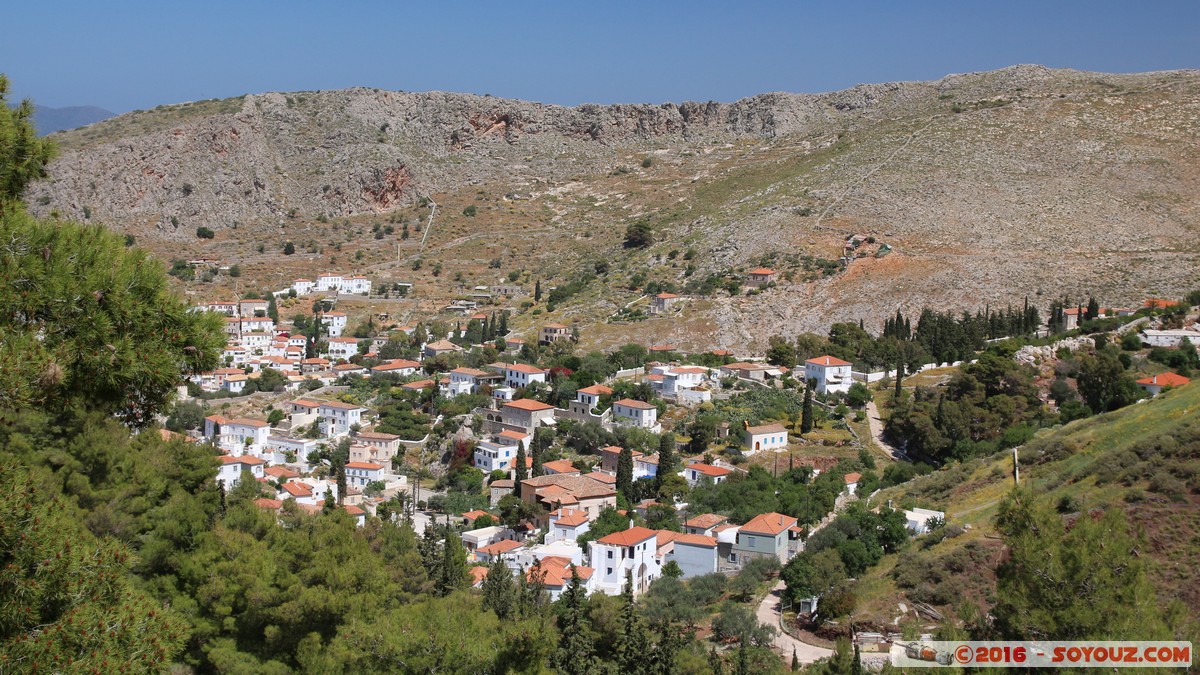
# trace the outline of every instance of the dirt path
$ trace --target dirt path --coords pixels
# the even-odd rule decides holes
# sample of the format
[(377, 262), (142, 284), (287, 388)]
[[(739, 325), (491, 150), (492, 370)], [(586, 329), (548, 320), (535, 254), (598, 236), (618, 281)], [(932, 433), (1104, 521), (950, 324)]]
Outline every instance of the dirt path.
[(876, 404), (873, 400), (867, 403), (866, 410), (867, 418), (872, 438), (877, 445), (888, 453), (893, 459), (900, 460), (907, 460), (906, 455), (898, 448), (894, 446), (884, 438), (884, 427)]
[(789, 663), (794, 650), (801, 663), (806, 664), (814, 662), (819, 659), (831, 656), (832, 650), (814, 646), (798, 640), (783, 632), (780, 627), (781, 594), (786, 584), (780, 580), (758, 606), (756, 614), (758, 620), (761, 624), (770, 626), (776, 629), (777, 634), (773, 640), (772, 645)]

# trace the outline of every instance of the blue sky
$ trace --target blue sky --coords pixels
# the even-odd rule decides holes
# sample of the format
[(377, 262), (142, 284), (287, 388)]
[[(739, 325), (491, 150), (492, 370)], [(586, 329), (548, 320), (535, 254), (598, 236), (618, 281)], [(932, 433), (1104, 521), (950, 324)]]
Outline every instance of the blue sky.
[(1071, 2), (1010, 0), (938, 2), (754, 2), (480, 2), (435, 0), (419, 3), (369, 0), (265, 2), (259, 0), (192, 2), (177, 0), (97, 2), (43, 0), (9, 6), (0, 34), (0, 71), (8, 74), (17, 97), (30, 96), (45, 106), (96, 105), (120, 112), (168, 103), (251, 93), (369, 86), (387, 89), (460, 91), (565, 104), (734, 99), (768, 91), (821, 92), (866, 82), (935, 79), (949, 73), (994, 69), (1021, 62), (1115, 73), (1200, 67), (1200, 0), (1157, 2), (1153, 0)]

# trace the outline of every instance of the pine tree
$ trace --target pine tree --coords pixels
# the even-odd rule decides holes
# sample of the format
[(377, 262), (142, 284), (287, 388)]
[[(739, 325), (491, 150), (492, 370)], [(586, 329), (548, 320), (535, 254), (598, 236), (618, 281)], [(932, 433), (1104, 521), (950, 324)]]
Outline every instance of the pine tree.
[(440, 596), (448, 595), (454, 591), (465, 586), (468, 575), (468, 568), (465, 550), (462, 545), (459, 537), (446, 528), (441, 553), (440, 577), (435, 588)]
[(443, 527), (431, 522), (426, 526), (423, 537), (418, 543), (418, 552), (427, 575), (430, 579), (439, 577), (442, 558), (441, 548)]
[(496, 556), (491, 563), (482, 585), (483, 606), (493, 611), (502, 621), (515, 614), (518, 608), (517, 585), (513, 579), (513, 575), (507, 566), (500, 558)]
[(652, 653), (651, 665), (648, 671), (653, 675), (672, 675), (677, 672), (676, 663), (676, 657), (682, 642), (677, 628), (668, 620), (664, 619), (657, 624), (658, 642)]
[(559, 600), (561, 611), (558, 622), (560, 638), (557, 650), (551, 658), (551, 666), (564, 675), (584, 675), (592, 673), (596, 670), (595, 646), (590, 634), (590, 628), (585, 606), (586, 597), (577, 568), (572, 564), (570, 581)]
[(0, 74), (0, 211), (20, 198), (27, 184), (46, 175), (45, 167), (57, 152), (51, 139), (38, 136), (32, 122), (35, 108), (31, 100), (23, 100), (17, 107), (10, 107), (7, 98), (10, 84), (6, 76)]
[(515, 460), (516, 465), (515, 470), (516, 482), (519, 483), (528, 478), (528, 470), (526, 466), (526, 462), (527, 458), (524, 441), (518, 441), (518, 448)]
[(815, 379), (808, 382), (805, 391), (802, 409), (801, 430), (801, 434), (805, 434), (811, 432), (814, 426), (814, 416), (812, 395), (812, 391), (815, 386)]
[(618, 494), (623, 495), (626, 499), (631, 501), (632, 487), (633, 460), (631, 449), (626, 447), (621, 449), (619, 454), (616, 475), (616, 486)]
[(648, 660), (650, 642), (649, 637), (640, 617), (633, 596), (632, 572), (627, 571), (625, 583), (621, 597), (622, 604), (621, 615), (622, 629), (617, 641), (615, 649), (616, 660), (621, 673), (628, 675), (641, 675), (649, 673)]

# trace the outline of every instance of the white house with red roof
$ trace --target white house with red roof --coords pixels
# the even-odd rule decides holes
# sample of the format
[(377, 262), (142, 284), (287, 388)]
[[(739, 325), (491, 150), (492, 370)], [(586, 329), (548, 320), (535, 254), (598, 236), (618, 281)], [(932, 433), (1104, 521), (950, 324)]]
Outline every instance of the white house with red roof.
[(318, 414), (321, 420), (323, 433), (329, 437), (339, 436), (350, 432), (350, 426), (357, 425), (362, 426), (363, 422), (362, 417), (369, 409), (362, 406), (336, 401), (324, 401), (320, 403)]
[(562, 507), (553, 511), (549, 515), (549, 524), (548, 531), (545, 537), (545, 543), (549, 544), (559, 541), (575, 542), (581, 536), (589, 530), (590, 524), (589, 514), (585, 510), (568, 507)]
[(663, 314), (682, 303), (683, 298), (675, 293), (663, 292), (656, 295), (652, 300), (649, 308), (650, 314)]
[(547, 383), (548, 371), (538, 367), (526, 364), (515, 363), (501, 365), (506, 385), (515, 388), (523, 388), (535, 382)]
[(250, 472), (255, 479), (263, 478), (265, 461), (256, 457), (247, 455), (239, 456), (222, 455), (220, 459), (221, 463), (215, 480), (226, 490), (231, 490), (241, 479), (244, 472)]
[(264, 451), (271, 431), (269, 424), (264, 420), (245, 418), (236, 418), (225, 421), (220, 427), (220, 434), (218, 438), (218, 446), (227, 450), (232, 454), (237, 455), (247, 454), (260, 455)]
[(451, 397), (467, 394), (477, 393), (482, 385), (495, 377), (490, 373), (478, 369), (466, 367), (460, 367), (449, 372), (449, 381), (443, 389)]
[(372, 462), (358, 461), (350, 461), (345, 466), (346, 482), (348, 487), (362, 489), (366, 488), (372, 482), (386, 483), (386, 469), (384, 465)]
[(762, 451), (773, 451), (786, 449), (788, 445), (788, 432), (782, 424), (772, 424), (752, 426), (744, 422), (743, 453), (749, 455)]
[(714, 484), (718, 484), (726, 480), (733, 471), (730, 469), (699, 462), (688, 465), (682, 472), (689, 485), (693, 487), (705, 482), (710, 482)]
[(358, 346), (359, 340), (352, 337), (331, 337), (327, 342), (326, 357), (332, 360), (342, 359), (347, 360), (358, 354)]
[(1191, 379), (1171, 372), (1166, 372), (1137, 380), (1137, 384), (1151, 396), (1156, 396), (1165, 389), (1179, 387), (1189, 383)]
[(653, 404), (628, 398), (614, 402), (612, 406), (613, 422), (618, 425), (639, 427), (658, 433), (661, 428), (657, 420), (657, 407)]
[(755, 558), (775, 556), (782, 563), (787, 563), (791, 556), (790, 540), (800, 537), (797, 518), (773, 512), (759, 515), (740, 527), (731, 554), (731, 562), (744, 564)]
[(805, 371), (804, 376), (806, 381), (816, 380), (815, 392), (823, 393), (839, 392), (844, 393), (848, 392), (853, 381), (851, 373), (851, 363), (831, 356), (826, 355), (808, 359), (805, 363)]
[(862, 474), (858, 472), (844, 474), (844, 482), (847, 492), (851, 495), (855, 495), (858, 488), (858, 486), (862, 479)]
[(365, 276), (356, 275), (344, 279), (341, 288), (341, 292), (353, 294), (365, 295), (369, 295), (373, 283)]
[(421, 367), (419, 362), (406, 359), (395, 359), (386, 361), (371, 368), (371, 376), (391, 374), (406, 377), (416, 374)]
[(504, 560), (512, 560), (516, 558), (518, 550), (522, 548), (522, 543), (508, 539), (504, 539), (479, 548), (475, 552), (476, 561), (486, 564), (497, 558)]
[(683, 527), (685, 533), (692, 534), (697, 534), (707, 536), (714, 536), (715, 529), (728, 521), (728, 517), (717, 514), (708, 513), (698, 515), (684, 522)]
[(624, 587), (627, 573), (631, 574), (634, 597), (644, 593), (652, 582), (661, 575), (661, 567), (657, 557), (657, 531), (637, 526), (624, 531), (611, 534), (589, 543), (589, 559), (595, 572), (595, 589), (609, 595), (619, 595)]
[(613, 390), (609, 387), (599, 384), (595, 384), (578, 390), (576, 394), (576, 401), (585, 412), (589, 412), (600, 405), (602, 397), (613, 395)]

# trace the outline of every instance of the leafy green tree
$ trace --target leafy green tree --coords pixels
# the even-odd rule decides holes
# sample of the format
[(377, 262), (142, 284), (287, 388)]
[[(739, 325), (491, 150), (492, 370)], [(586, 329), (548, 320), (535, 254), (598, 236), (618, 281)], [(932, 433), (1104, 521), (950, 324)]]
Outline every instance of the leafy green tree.
[(1109, 350), (1102, 350), (1094, 356), (1085, 355), (1078, 358), (1077, 384), (1080, 395), (1089, 408), (1096, 412), (1112, 411), (1133, 403), (1140, 398), (1141, 391), (1132, 377), (1126, 371), (1114, 353)]
[(997, 629), (1005, 639), (1037, 640), (1046, 639), (1074, 640), (1095, 639), (1169, 639), (1171, 632), (1156, 601), (1140, 551), (1146, 545), (1131, 533), (1122, 511), (1112, 507), (1099, 516), (1083, 515), (1070, 523), (1057, 513), (1049, 500), (1039, 500), (1026, 490), (1017, 490), (1002, 502), (996, 521), (1010, 552), (1008, 560), (997, 568), (997, 602), (992, 611)]
[(163, 410), (184, 375), (216, 368), (224, 341), (220, 318), (213, 313), (188, 311), (188, 306), (171, 293), (164, 270), (141, 249), (125, 247), (122, 237), (98, 227), (67, 223), (43, 224), (20, 212), (0, 213), (0, 238), (9, 243), (0, 254), (0, 277), (10, 281), (0, 285), (0, 315), (7, 317), (5, 340), (0, 340), (0, 407), (39, 406), (56, 410), (75, 404), (114, 414), (131, 426), (146, 426)]
[(171, 415), (167, 418), (165, 426), (171, 431), (180, 432), (187, 430), (200, 428), (204, 424), (205, 409), (202, 405), (193, 401), (180, 401), (173, 404)]
[(57, 152), (52, 141), (47, 138), (39, 138), (33, 124), (34, 105), (28, 98), (13, 108), (8, 100), (9, 80), (0, 73), (0, 211), (7, 212), (16, 204), (29, 183), (46, 175), (45, 167)]
[(872, 400), (873, 395), (869, 388), (861, 382), (855, 381), (848, 390), (846, 401), (848, 405), (857, 408), (861, 408)]
[(637, 221), (628, 225), (625, 232), (624, 243), (624, 248), (648, 248), (653, 242), (653, 232), (649, 224), (644, 221)]
[(689, 442), (689, 451), (695, 454), (703, 454), (715, 439), (716, 433), (717, 419), (709, 415), (700, 415), (692, 424), (689, 428), (690, 441)]
[(797, 362), (797, 357), (795, 347), (793, 343), (784, 337), (776, 335), (769, 338), (769, 345), (766, 355), (766, 359), (768, 363), (788, 369), (794, 368)]

